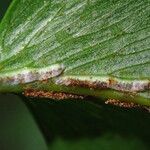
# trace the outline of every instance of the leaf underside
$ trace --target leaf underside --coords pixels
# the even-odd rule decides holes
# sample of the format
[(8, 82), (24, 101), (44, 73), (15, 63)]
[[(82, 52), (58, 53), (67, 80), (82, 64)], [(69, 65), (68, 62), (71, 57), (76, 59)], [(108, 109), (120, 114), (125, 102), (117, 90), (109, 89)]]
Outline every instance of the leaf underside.
[[(133, 101), (145, 105), (150, 105), (149, 85), (150, 75), (150, 4), (148, 0), (107, 0), (50, 0), (14, 0), (7, 12), (0, 25), (0, 92), (22, 92), (28, 89), (63, 92), (84, 95), (90, 95), (109, 99), (116, 98), (114, 99)], [(38, 80), (47, 80), (46, 84)]]

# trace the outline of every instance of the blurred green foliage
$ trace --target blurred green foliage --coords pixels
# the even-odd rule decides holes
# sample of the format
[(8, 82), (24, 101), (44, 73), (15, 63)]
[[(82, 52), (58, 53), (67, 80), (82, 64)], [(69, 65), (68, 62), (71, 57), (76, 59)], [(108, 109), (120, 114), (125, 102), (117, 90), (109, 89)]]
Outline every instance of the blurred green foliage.
[(21, 99), (14, 95), (0, 95), (0, 150), (46, 150), (46, 144), (41, 133), (32, 116), (24, 104), (21, 100)]

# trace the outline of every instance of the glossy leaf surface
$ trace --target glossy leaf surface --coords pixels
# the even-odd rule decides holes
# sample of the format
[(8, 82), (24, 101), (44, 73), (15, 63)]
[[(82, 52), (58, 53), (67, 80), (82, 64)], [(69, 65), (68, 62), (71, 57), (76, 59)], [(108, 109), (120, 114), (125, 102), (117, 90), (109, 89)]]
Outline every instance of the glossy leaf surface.
[[(0, 80), (1, 84), (0, 89), (3, 92), (21, 92), (28, 88), (39, 90), (66, 92), (72, 91), (72, 93), (97, 96), (95, 89), (90, 93), (88, 84), (92, 85), (96, 84), (96, 88), (99, 91), (104, 88), (107, 94), (102, 94), (101, 97), (105, 99), (118, 97), (118, 99), (132, 101), (146, 105), (150, 105), (149, 96), (150, 60), (150, 25), (150, 6), (147, 0), (139, 1), (141, 0), (117, 0), (113, 1), (97, 0), (92, 1), (90, 0), (67, 0), (63, 1), (59, 0), (14, 0), (8, 10), (0, 25)], [(49, 81), (46, 85), (38, 81), (43, 79)], [(124, 96), (124, 92), (129, 92), (132, 96), (128, 94)], [(71, 80), (75, 81), (75, 85), (72, 86)], [(138, 94), (133, 95), (134, 91)], [(26, 83), (30, 83), (29, 87)], [(120, 96), (112, 96), (117, 94)], [(82, 91), (87, 90), (86, 93)]]

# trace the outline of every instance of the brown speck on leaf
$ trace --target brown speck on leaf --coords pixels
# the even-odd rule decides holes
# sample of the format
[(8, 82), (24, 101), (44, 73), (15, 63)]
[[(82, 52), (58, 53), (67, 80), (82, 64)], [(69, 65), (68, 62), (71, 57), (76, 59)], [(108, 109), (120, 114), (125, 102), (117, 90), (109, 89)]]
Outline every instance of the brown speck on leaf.
[(108, 99), (105, 103), (105, 104), (109, 104), (121, 107), (126, 108), (132, 108), (141, 107), (139, 105), (132, 102), (125, 102), (113, 99)]
[(34, 97), (45, 98), (49, 98), (57, 100), (72, 99), (82, 99), (85, 97), (83, 96), (72, 94), (71, 94), (60, 92), (51, 92), (39, 90), (35, 90), (29, 89), (30, 90), (25, 90), (23, 94), (27, 97)]
[(118, 84), (117, 83), (117, 81), (111, 78), (109, 78), (108, 82), (109, 86), (112, 85)]

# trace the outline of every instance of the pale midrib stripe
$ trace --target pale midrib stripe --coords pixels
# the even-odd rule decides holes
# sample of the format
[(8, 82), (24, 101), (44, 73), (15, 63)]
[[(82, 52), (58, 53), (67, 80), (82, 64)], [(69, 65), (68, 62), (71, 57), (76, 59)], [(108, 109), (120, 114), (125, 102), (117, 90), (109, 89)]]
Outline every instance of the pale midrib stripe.
[[(124, 92), (139, 92), (144, 91), (148, 89), (150, 89), (149, 83), (150, 81), (147, 79), (140, 80), (134, 79), (124, 79), (113, 76), (104, 76), (86, 75), (81, 76), (79, 75), (66, 75), (61, 77), (59, 77), (55, 79), (55, 83), (59, 85), (64, 85), (69, 87), (70, 86), (74, 86), (72, 85), (72, 81), (73, 79), (75, 84), (75, 81), (79, 84), (75, 85), (79, 87), (83, 84), (87, 85), (87, 89), (89, 84), (94, 86), (95, 85), (97, 86), (94, 88), (99, 89), (103, 88), (106, 89), (111, 89)], [(105, 85), (105, 88), (101, 86), (104, 85)], [(114, 82), (111, 82), (112, 81)], [(81, 82), (81, 85), (80, 84)]]
[(16, 85), (22, 83), (22, 84), (25, 83), (30, 83), (36, 81), (40, 81), (47, 80), (51, 78), (56, 77), (62, 74), (65, 69), (64, 65), (60, 64), (53, 64), (55, 65), (46, 66), (48, 67), (38, 68), (27, 68), (27, 67), (13, 71), (4, 72), (3, 74), (1, 71), (0, 76), (0, 84), (3, 85), (3, 84)]

